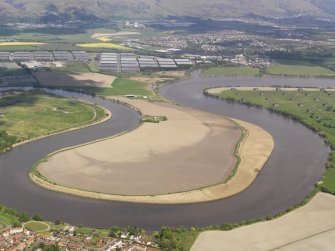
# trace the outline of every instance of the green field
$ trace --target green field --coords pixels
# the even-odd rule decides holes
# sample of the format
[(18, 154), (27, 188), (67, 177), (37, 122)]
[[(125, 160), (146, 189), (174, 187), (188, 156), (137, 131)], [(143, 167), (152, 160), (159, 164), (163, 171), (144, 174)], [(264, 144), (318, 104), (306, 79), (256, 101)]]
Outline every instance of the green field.
[(63, 98), (38, 91), (30, 91), (28, 92), (20, 91), (10, 92), (0, 96), (0, 131), (5, 131), (10, 135), (14, 135), (18, 141), (35, 138), (57, 132), (66, 130), (74, 127), (86, 125), (100, 120), (106, 116), (104, 110), (96, 106), (70, 99)]
[(43, 232), (49, 230), (50, 226), (46, 223), (42, 222), (33, 221), (29, 222), (28, 222), (24, 224), (24, 228), (25, 228), (32, 231), (39, 232)]
[(312, 128), (320, 134), (324, 136), (331, 146), (332, 150), (330, 157), (329, 165), (325, 173), (320, 186), (323, 191), (335, 194), (335, 92), (315, 91), (263, 91), (245, 91), (227, 90), (218, 95), (218, 96), (226, 100), (234, 101), (250, 105), (255, 105), (267, 108), (278, 112), (286, 116), (292, 117)]
[(213, 67), (208, 69), (203, 72), (203, 75), (207, 76), (211, 76), (215, 75), (215, 76), (219, 75), (234, 76), (238, 75), (239, 76), (253, 76), (258, 75), (260, 74), (260, 70), (257, 68), (247, 67), (230, 67), (221, 66), (217, 67)]
[(146, 83), (128, 79), (126, 78), (120, 77), (122, 78), (117, 78), (113, 83), (111, 88), (110, 88), (88, 87), (83, 89), (87, 90), (92, 93), (104, 96), (115, 96), (128, 95), (145, 96), (150, 97), (154, 95), (154, 93), (148, 89), (148, 85)]
[[(17, 44), (12, 46), (11, 44), (0, 46), (0, 51), (18, 51), (57, 50), (81, 50), (84, 49), (76, 45), (84, 43), (87, 44), (100, 42), (97, 39), (92, 37), (93, 34), (98, 33), (108, 34), (117, 32), (113, 29), (102, 28), (90, 29), (64, 29), (47, 28), (43, 29), (4, 29), (0, 30), (0, 40), (8, 40), (15, 41), (19, 43), (22, 42), (22, 45)], [(128, 38), (147, 38), (151, 36), (155, 36), (169, 34), (169, 32), (167, 32), (151, 29), (140, 30), (122, 29), (121, 32), (130, 32), (134, 31), (141, 34), (126, 35), (124, 36), (116, 36), (112, 38), (113, 43), (119, 44)], [(34, 45), (24, 45), (24, 42), (30, 42), (28, 41), (44, 43), (46, 44)], [(126, 48), (113, 45), (111, 49), (123, 51)], [(97, 48), (84, 48), (88, 51), (101, 51), (101, 47)]]
[[(0, 213), (0, 224), (4, 227), (5, 227), (13, 225), (13, 224), (18, 222), (18, 220), (15, 216), (5, 213)], [(1, 230), (1, 226), (0, 228)]]
[(335, 77), (335, 72), (321, 66), (310, 64), (305, 62), (293, 61), (282, 61), (275, 64), (274, 64), (267, 69), (267, 73), (271, 75), (278, 75), (299, 76), (320, 76), (331, 77)]

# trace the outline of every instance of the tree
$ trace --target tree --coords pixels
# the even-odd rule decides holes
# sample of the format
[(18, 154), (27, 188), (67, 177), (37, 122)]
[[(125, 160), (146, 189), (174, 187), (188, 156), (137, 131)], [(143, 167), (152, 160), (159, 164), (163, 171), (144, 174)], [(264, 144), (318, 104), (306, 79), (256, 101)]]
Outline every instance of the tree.
[(22, 222), (26, 222), (30, 220), (30, 216), (25, 212), (21, 212), (19, 216), (19, 221)]
[(110, 228), (109, 233), (109, 237), (119, 237), (121, 234), (122, 230), (123, 229), (117, 226), (114, 226)]
[(42, 216), (38, 215), (34, 215), (33, 218), (33, 220), (38, 221), (43, 221), (44, 220)]
[(44, 251), (59, 251), (60, 249), (58, 245), (54, 244), (55, 245), (46, 246), (41, 249)]

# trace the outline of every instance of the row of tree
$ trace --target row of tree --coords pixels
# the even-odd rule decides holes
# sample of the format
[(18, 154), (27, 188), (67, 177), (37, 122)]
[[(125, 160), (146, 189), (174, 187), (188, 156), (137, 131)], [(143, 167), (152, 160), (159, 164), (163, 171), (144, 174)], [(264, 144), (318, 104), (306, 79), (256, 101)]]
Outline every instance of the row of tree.
[(16, 137), (14, 136), (8, 135), (8, 133), (6, 131), (2, 130), (0, 130), (0, 152), (4, 152), (7, 149), (11, 148), (16, 141)]

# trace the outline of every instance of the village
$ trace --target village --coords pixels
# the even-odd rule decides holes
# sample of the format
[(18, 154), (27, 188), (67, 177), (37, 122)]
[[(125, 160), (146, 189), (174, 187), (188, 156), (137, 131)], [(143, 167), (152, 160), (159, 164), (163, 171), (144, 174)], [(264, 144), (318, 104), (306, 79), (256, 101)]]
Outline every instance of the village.
[(132, 235), (128, 232), (121, 233), (119, 237), (100, 237), (97, 233), (89, 234), (81, 234), (76, 231), (76, 227), (67, 225), (58, 230), (48, 230), (40, 232), (30, 230), (24, 227), (12, 227), (4, 229), (0, 233), (0, 251), (32, 250), (43, 250), (43, 247), (58, 247), (54, 250), (93, 250), (110, 251), (114, 250), (131, 251), (159, 251), (158, 246), (147, 239), (149, 238), (139, 235)]

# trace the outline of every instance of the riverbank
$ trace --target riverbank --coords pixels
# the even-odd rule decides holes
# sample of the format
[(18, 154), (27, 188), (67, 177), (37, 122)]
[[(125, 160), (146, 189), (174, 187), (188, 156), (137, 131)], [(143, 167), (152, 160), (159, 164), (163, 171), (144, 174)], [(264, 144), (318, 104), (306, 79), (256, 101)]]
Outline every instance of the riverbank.
[(322, 191), (334, 194), (335, 192), (335, 184), (334, 180), (335, 174), (335, 161), (334, 156), (335, 143), (334, 139), (335, 131), (335, 127), (333, 123), (333, 113), (335, 112), (334, 91), (335, 89), (322, 89), (300, 88), (297, 90), (294, 88), (292, 89), (297, 91), (282, 89), (278, 90), (261, 91), (260, 89), (256, 89), (253, 91), (243, 89), (241, 90), (235, 90), (218, 88), (216, 89), (206, 91), (207, 95), (212, 95), (219, 98), (233, 102), (245, 104), (251, 106), (263, 107), (280, 114), (286, 117), (291, 118), (304, 124), (315, 132), (322, 136), (332, 151), (329, 155), (328, 161), (325, 165), (325, 172), (316, 185), (320, 187)]
[[(5, 100), (2, 93), (3, 102), (13, 102), (12, 106), (5, 106), (0, 115), (3, 120), (2, 128), (7, 131), (8, 135), (12, 135), (17, 138), (12, 146), (4, 151), (5, 152), (17, 147), (40, 139), (92, 126), (102, 123), (111, 118), (111, 113), (107, 109), (95, 104), (70, 98), (65, 99), (59, 96), (46, 92), (40, 91), (26, 90), (18, 88), (12, 88), (17, 91)], [(5, 90), (0, 90), (0, 93), (7, 91)], [(17, 104), (17, 100), (21, 101)]]
[[(189, 109), (169, 104), (150, 103), (138, 100), (126, 100), (121, 98), (123, 102), (127, 102), (141, 110), (142, 114), (159, 115), (167, 115), (168, 121), (157, 124), (146, 124), (134, 131), (120, 137), (63, 152), (49, 157), (48, 161), (43, 163), (38, 168), (39, 172), (47, 179), (32, 177), (35, 183), (51, 190), (97, 199), (166, 204), (181, 203), (189, 203), (221, 199), (243, 191), (252, 183), (272, 152), (274, 145), (271, 135), (255, 125), (237, 120), (228, 120), (218, 116)], [(244, 132), (244, 137), (235, 150), (240, 133), (236, 134), (239, 126)], [(107, 194), (104, 190), (92, 192), (92, 188), (97, 189), (109, 189)], [(109, 149), (108, 153), (104, 153), (103, 149)], [(234, 155), (236, 155), (239, 163), (236, 163)], [(153, 158), (150, 152), (155, 151)], [(77, 186), (85, 184), (85, 188)], [(110, 191), (118, 191), (112, 195)], [(194, 158), (194, 152), (199, 154)], [(164, 161), (164, 154), (168, 158)]]
[(313, 92), (322, 90), (323, 91), (331, 91), (329, 92), (335, 91), (335, 88), (320, 88), (306, 87), (302, 88), (294, 87), (220, 87), (216, 88), (209, 89), (206, 91), (210, 94), (219, 94), (224, 91), (234, 90), (243, 91), (255, 91), (253, 90), (260, 91), (279, 91), (277, 90), (284, 91), (309, 91)]

